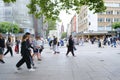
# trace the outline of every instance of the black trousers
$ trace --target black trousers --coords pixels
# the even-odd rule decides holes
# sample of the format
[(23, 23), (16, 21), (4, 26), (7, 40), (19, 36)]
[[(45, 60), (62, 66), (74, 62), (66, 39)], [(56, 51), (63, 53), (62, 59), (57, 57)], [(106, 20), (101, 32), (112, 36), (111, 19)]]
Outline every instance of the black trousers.
[(68, 47), (68, 49), (66, 55), (70, 54), (68, 53), (71, 52), (73, 56), (75, 56), (74, 53), (73, 47)]
[(7, 46), (7, 50), (4, 55), (6, 55), (9, 51), (12, 57), (13, 56), (13, 52), (11, 47), (9, 46)]
[(31, 67), (31, 63), (30, 56), (23, 56), (21, 60), (16, 64), (16, 67), (19, 67), (25, 63), (26, 63), (28, 69), (32, 68)]

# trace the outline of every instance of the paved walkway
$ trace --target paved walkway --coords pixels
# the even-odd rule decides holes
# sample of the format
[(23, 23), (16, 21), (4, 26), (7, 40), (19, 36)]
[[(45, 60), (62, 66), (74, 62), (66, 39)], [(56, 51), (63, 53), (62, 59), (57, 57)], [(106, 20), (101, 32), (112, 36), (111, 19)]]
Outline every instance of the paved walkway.
[(6, 55), (5, 58), (4, 57), (6, 63), (4, 64), (0, 64), (0, 80), (120, 80), (120, 46), (116, 48), (108, 47), (102, 48), (98, 48), (96, 44), (92, 45), (88, 43), (84, 44), (84, 46), (76, 46), (77, 48), (76, 52), (75, 50), (76, 57), (73, 57), (70, 53), (68, 57), (65, 56), (66, 51), (66, 47), (61, 47), (60, 49), (61, 53), (59, 54), (53, 54), (52, 49), (51, 51), (47, 45), (46, 45), (44, 50), (42, 54), (42, 61), (37, 61), (37, 59), (35, 59), (35, 63), (38, 68), (37, 68), (35, 72), (28, 72), (25, 63), (22, 67), (22, 69), (19, 73), (15, 73), (15, 65), (21, 57), (20, 58), (20, 54), (14, 54), (14, 57), (9, 56), (11, 55)]

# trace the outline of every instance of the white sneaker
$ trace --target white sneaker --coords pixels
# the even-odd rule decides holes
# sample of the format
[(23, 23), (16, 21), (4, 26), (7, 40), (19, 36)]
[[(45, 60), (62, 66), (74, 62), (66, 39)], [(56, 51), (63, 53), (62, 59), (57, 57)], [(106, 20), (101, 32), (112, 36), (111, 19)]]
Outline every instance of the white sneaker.
[(19, 71), (20, 70), (23, 68), (17, 67), (16, 66), (15, 71), (17, 74)]
[(17, 70), (22, 70), (22, 68), (18, 67)]
[(34, 71), (35, 71), (35, 69), (31, 69), (33, 68), (27, 70), (31, 72)]

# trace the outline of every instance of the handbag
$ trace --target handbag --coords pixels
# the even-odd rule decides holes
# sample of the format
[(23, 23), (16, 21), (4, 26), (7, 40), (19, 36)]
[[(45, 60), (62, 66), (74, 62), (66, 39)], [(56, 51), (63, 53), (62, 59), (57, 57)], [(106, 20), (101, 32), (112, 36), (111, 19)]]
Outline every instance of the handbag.
[(69, 47), (69, 44), (66, 44), (66, 47)]
[(16, 44), (15, 48), (15, 52), (18, 52), (18, 46)]

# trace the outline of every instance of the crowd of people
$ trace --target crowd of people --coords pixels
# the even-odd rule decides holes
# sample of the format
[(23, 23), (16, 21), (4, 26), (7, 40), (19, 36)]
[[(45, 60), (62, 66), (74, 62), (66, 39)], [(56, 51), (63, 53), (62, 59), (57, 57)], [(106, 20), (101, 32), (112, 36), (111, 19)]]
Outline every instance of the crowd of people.
[[(12, 41), (11, 36), (8, 36), (8, 38), (6, 42), (5, 40), (1, 33), (0, 34), (0, 61), (1, 63), (5, 63), (4, 59), (4, 55), (5, 57), (9, 52), (12, 58), (14, 56), (13, 52), (16, 52), (16, 54), (21, 54), (21, 58), (16, 64), (16, 71), (22, 70), (21, 69), (21, 67), (25, 62), (28, 69), (28, 71), (35, 71), (36, 67), (34, 63), (34, 59), (36, 55), (38, 61), (41, 61), (42, 59), (41, 54), (44, 48), (44, 42), (41, 38), (40, 36), (34, 36), (36, 37), (31, 39), (31, 34), (28, 32), (26, 33), (22, 36), (22, 40), (19, 40), (17, 37), (16, 39), (15, 50), (14, 48), (15, 51), (12, 50), (13, 46), (14, 45)], [(104, 46), (106, 45), (110, 45), (112, 47), (116, 47), (118, 43), (120, 46), (120, 39), (115, 37), (116, 36), (110, 36), (112, 37), (107, 36), (109, 37), (99, 38), (92, 38), (88, 40), (90, 41), (92, 45), (93, 44), (96, 42), (98, 43), (98, 47), (102, 47), (104, 44)], [(53, 39), (48, 39), (48, 43), (50, 47), (50, 49), (54, 50), (53, 51), (53, 54), (58, 54), (60, 53), (59, 46), (64, 46), (64, 41), (62, 39), (60, 40), (55, 36), (53, 36)], [(76, 42), (72, 35), (70, 35), (68, 39), (66, 44), (67, 50), (66, 55), (67, 57), (70, 52), (72, 53), (72, 56), (76, 57), (76, 55), (74, 53), (75, 50), (77, 50), (75, 46)], [(85, 40), (82, 36), (80, 39), (79, 37), (79, 45), (82, 46), (84, 45)], [(6, 52), (5, 50), (6, 47)]]
[(91, 43), (94, 44), (94, 43), (97, 39), (98, 45), (99, 48), (104, 48), (104, 46), (110, 46), (116, 48), (119, 44), (120, 46), (120, 38), (115, 36), (105, 36), (102, 38), (93, 38), (91, 39)]
[[(16, 71), (21, 69), (21, 65), (22, 67), (23, 63), (26, 63), (27, 67), (29, 71), (35, 71), (34, 61), (33, 60), (36, 54), (38, 61), (39, 61), (43, 60), (41, 58), (41, 53), (43, 50), (44, 49), (43, 40), (41, 40), (40, 36), (36, 36), (34, 40), (31, 40), (31, 34), (27, 32), (28, 33), (25, 33), (22, 37), (22, 39), (20, 43), (20, 40), (18, 39), (16, 39), (15, 49), (14, 49), (17, 55), (18, 54), (20, 53), (22, 58), (20, 59), (16, 65)], [(4, 56), (5, 56), (10, 52), (12, 58), (14, 56), (13, 53), (14, 52), (13, 49), (12, 50), (14, 44), (13, 44), (11, 36), (8, 36), (8, 38), (6, 42), (4, 38), (1, 33), (0, 36), (0, 63), (5, 63), (4, 58), (3, 60)], [(5, 53), (4, 52), (5, 48), (7, 49)], [(21, 43), (21, 47), (19, 46), (20, 44)], [(33, 55), (32, 53), (33, 50)]]
[[(21, 67), (25, 62), (28, 69), (28, 71), (35, 71), (36, 68), (34, 62), (34, 57), (37, 56), (38, 61), (39, 61), (43, 60), (41, 58), (41, 52), (43, 51), (44, 47), (44, 42), (41, 38), (40, 36), (36, 36), (35, 39), (31, 39), (31, 34), (27, 32), (28, 33), (26, 33), (22, 36), (22, 40), (19, 40), (17, 37), (16, 39), (15, 43), (16, 41), (14, 52), (13, 49), (13, 45), (15, 44), (13, 44), (11, 36), (8, 36), (8, 38), (5, 42), (5, 40), (1, 33), (0, 34), (0, 63), (5, 63), (4, 59), (4, 55), (5, 57), (9, 52), (12, 58), (15, 55), (12, 53), (16, 52), (16, 54), (20, 54), (19, 53), (21, 54), (21, 58), (16, 64), (16, 71), (22, 70), (21, 69)], [(59, 49), (59, 45), (63, 46), (64, 44), (64, 42), (62, 40), (59, 42), (57, 37), (53, 36), (53, 40), (49, 43), (50, 47), (52, 47), (52, 48), (54, 52), (54, 54), (58, 53), (58, 54), (60, 53)], [(73, 49), (74, 47), (74, 42), (72, 38), (72, 34), (69, 38), (68, 43), (69, 45), (67, 47), (68, 49), (66, 55), (67, 56), (70, 51), (74, 57), (75, 56), (74, 53)], [(5, 50), (6, 47), (6, 52)]]

